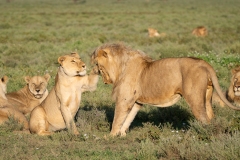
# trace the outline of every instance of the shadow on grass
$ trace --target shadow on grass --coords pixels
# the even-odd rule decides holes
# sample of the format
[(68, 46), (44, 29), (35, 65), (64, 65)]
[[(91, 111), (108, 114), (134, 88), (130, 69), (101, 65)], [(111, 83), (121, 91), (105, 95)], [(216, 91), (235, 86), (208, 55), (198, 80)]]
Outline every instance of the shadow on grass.
[[(175, 105), (170, 107), (164, 108), (152, 107), (151, 106), (149, 111), (140, 110), (133, 121), (130, 127), (130, 129), (132, 129), (136, 127), (143, 127), (143, 123), (149, 122), (157, 126), (167, 124), (171, 124), (172, 128), (180, 130), (181, 129), (188, 129), (189, 123), (190, 120), (194, 118), (191, 112), (186, 108), (184, 108), (178, 105)], [(114, 109), (114, 104), (110, 106), (104, 105), (100, 107), (95, 108), (99, 111), (104, 111), (105, 113), (105, 120), (110, 124), (110, 128), (111, 128), (114, 116)], [(85, 105), (81, 110), (87, 111), (91, 112), (94, 108), (95, 107), (89, 105)]]

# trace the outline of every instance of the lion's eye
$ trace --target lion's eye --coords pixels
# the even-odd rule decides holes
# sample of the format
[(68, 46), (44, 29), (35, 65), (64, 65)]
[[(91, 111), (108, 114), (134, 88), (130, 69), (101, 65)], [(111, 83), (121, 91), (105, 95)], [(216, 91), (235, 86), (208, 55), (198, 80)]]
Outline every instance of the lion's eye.
[(70, 62), (74, 63), (77, 61), (73, 60)]

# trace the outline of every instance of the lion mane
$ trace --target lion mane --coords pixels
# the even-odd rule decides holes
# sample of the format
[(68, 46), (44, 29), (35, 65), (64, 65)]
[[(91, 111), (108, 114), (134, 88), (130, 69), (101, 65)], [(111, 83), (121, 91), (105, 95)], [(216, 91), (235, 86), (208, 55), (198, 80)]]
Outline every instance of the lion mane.
[(231, 70), (231, 74), (232, 74), (231, 78), (230, 85), (227, 92), (227, 99), (231, 102), (232, 102), (238, 106), (240, 106), (240, 66), (237, 67)]
[(240, 108), (233, 106), (225, 97), (222, 93), (215, 71), (207, 62), (197, 58), (189, 58), (185, 57), (181, 58), (166, 58), (158, 60), (153, 60), (141, 51), (134, 50), (121, 43), (113, 43), (109, 44), (105, 44), (97, 48), (92, 55), (92, 61), (97, 65), (98, 69), (102, 76), (104, 84), (113, 84), (112, 96), (116, 103), (114, 117), (110, 135), (114, 136), (119, 134), (122, 136), (126, 135), (126, 131), (135, 117), (137, 113), (143, 104), (147, 104), (159, 107), (166, 107), (171, 106), (177, 102), (183, 96), (191, 109), (196, 119), (204, 123), (209, 123), (214, 116), (211, 101), (213, 89), (215, 89), (222, 100), (230, 107), (237, 110), (240, 110)]
[[(231, 74), (230, 83), (227, 91), (224, 92), (224, 94), (228, 100), (230, 102), (240, 107), (240, 66), (237, 66), (231, 70)], [(217, 95), (215, 91), (213, 94), (213, 98), (212, 99), (213, 103), (217, 104), (222, 107), (223, 107), (227, 106), (225, 104), (218, 95)]]

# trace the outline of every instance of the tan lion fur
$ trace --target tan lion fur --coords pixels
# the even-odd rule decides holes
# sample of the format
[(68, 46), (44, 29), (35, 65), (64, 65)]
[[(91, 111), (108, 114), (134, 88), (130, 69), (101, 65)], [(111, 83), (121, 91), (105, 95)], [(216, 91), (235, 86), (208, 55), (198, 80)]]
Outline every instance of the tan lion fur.
[(86, 64), (82, 61), (77, 53), (72, 53), (72, 54), (59, 57), (58, 60), (60, 66), (57, 73), (55, 81), (55, 85), (45, 100), (38, 106), (32, 111), (30, 118), (30, 129), (31, 133), (36, 133), (39, 135), (49, 135), (56, 131), (61, 130), (66, 128), (75, 135), (79, 134), (74, 121), (74, 118), (79, 108), (81, 100), (81, 96), (82, 92), (87, 91), (92, 91), (96, 89), (98, 80), (98, 75), (93, 72), (86, 76)]
[[(227, 91), (225, 93), (227, 99), (231, 102), (238, 106), (240, 106), (240, 66), (238, 66), (231, 70), (231, 77), (229, 87)], [(222, 107), (226, 106), (225, 105), (225, 104), (219, 97), (219, 96), (214, 93), (213, 96), (213, 102), (218, 104)]]
[(19, 91), (8, 93), (6, 95), (7, 98), (9, 103), (16, 109), (23, 113), (24, 115), (28, 115), (36, 106), (40, 105), (43, 100), (47, 97), (48, 93), (47, 87), (49, 79), (50, 79), (50, 75), (48, 73), (43, 76), (32, 76), (34, 77), (27, 76), (26, 75), (25, 80), (27, 84), (21, 89)]
[(120, 133), (120, 135), (124, 136), (135, 116), (143, 104), (149, 104), (154, 106), (163, 107), (171, 106), (177, 102), (183, 96), (191, 109), (196, 119), (204, 123), (210, 123), (210, 121), (214, 115), (212, 108), (211, 101), (213, 86), (214, 86), (217, 92), (226, 104), (234, 109), (240, 109), (232, 105), (224, 96), (221, 91), (215, 71), (208, 63), (200, 59), (194, 58), (167, 58), (159, 60), (153, 60), (148, 57), (142, 52), (131, 49), (122, 44), (106, 44), (97, 48), (92, 55), (92, 60), (98, 67), (103, 79), (104, 83), (109, 84), (113, 84), (112, 96), (116, 103), (114, 118), (111, 131), (111, 135), (115, 136)]
[(12, 107), (8, 102), (7, 98), (5, 94), (6, 94), (7, 90), (8, 77), (6, 76), (5, 76), (1, 78), (0, 83), (0, 124), (2, 124), (7, 121), (8, 121), (10, 117), (12, 117), (18, 121), (19, 123), (23, 124), (24, 130), (28, 130), (29, 128), (28, 122), (25, 116), (20, 112)]
[(200, 26), (196, 28), (192, 31), (192, 34), (198, 37), (204, 37), (208, 35), (208, 33), (207, 28), (203, 26)]
[(152, 28), (149, 27), (148, 30), (148, 36), (151, 37), (165, 37), (166, 35), (166, 33), (158, 33), (158, 31), (156, 29)]

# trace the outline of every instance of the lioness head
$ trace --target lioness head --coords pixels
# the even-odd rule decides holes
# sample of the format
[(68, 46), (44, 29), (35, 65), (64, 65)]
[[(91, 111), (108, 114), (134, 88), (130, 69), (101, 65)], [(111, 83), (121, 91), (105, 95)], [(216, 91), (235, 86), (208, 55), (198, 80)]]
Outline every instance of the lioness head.
[(149, 37), (158, 37), (160, 35), (157, 30), (152, 28), (148, 28), (148, 33)]
[(85, 76), (86, 74), (86, 67), (85, 63), (81, 60), (79, 55), (76, 53), (72, 53), (69, 55), (65, 55), (58, 58), (58, 61), (62, 70), (66, 75), (71, 76)]
[(192, 31), (192, 34), (198, 37), (204, 37), (208, 35), (208, 31), (207, 31), (206, 27), (202, 26), (200, 26), (196, 28)]
[(148, 36), (151, 37), (165, 37), (166, 35), (166, 33), (161, 33), (159, 34), (157, 30), (153, 28), (150, 28), (149, 26), (148, 31)]
[(8, 77), (7, 76), (3, 76), (0, 81), (0, 94), (1, 98), (7, 99), (5, 95), (7, 91), (7, 89)]
[(32, 76), (34, 77), (27, 76), (26, 75), (25, 80), (31, 93), (33, 94), (35, 98), (39, 99), (42, 98), (43, 95), (47, 89), (47, 85), (50, 78), (50, 76), (48, 73), (46, 74), (42, 77), (43, 76)]
[(232, 82), (231, 82), (233, 87), (234, 95), (236, 96), (240, 96), (240, 66), (234, 69), (232, 69)]

